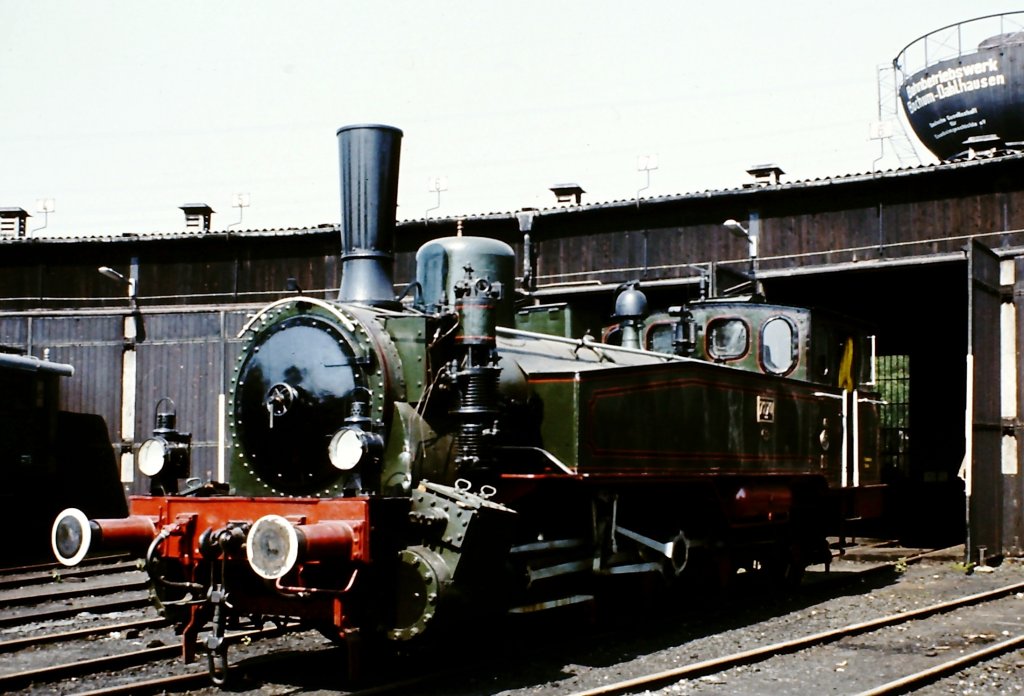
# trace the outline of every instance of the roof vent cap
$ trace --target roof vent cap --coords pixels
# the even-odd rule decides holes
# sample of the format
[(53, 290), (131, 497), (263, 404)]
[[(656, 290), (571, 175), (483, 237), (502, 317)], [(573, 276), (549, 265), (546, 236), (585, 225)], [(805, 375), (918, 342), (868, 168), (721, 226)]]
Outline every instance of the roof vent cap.
[(25, 237), (27, 233), (27, 218), (32, 216), (21, 207), (0, 207), (0, 236), (8, 236)]
[(208, 205), (204, 203), (192, 203), (179, 206), (185, 215), (186, 231), (191, 232), (200, 232), (204, 233), (210, 231), (212, 215), (215, 211)]
[(779, 185), (782, 177), (785, 173), (777, 164), (765, 164), (755, 165), (747, 169), (747, 173), (753, 177), (755, 181), (744, 184), (744, 188), (749, 188)]
[(582, 194), (586, 193), (584, 189), (575, 183), (567, 183), (554, 185), (549, 189), (556, 195), (556, 202), (560, 205), (581, 205)]

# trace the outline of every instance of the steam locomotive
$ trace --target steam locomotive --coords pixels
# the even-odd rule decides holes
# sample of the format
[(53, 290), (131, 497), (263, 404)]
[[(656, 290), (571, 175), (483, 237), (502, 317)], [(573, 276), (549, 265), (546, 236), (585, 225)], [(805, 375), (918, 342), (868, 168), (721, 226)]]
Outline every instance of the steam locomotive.
[(355, 646), (370, 638), (407, 646), (498, 612), (529, 612), (589, 600), (622, 575), (662, 578), (669, 584), (725, 580), (742, 570), (782, 582), (795, 582), (807, 566), (832, 560), (826, 536), (840, 532), (845, 521), (876, 514), (879, 499), (878, 402), (870, 388), (872, 345), (860, 329), (813, 310), (769, 304), (762, 296), (709, 297), (651, 314), (638, 287), (624, 286), (616, 299), (615, 324), (599, 338), (573, 336), (574, 306), (542, 304), (516, 287), (514, 251), (502, 241), (466, 236), (430, 240), (417, 252), (415, 281), (396, 299), (391, 271), (401, 131), (390, 126), (358, 125), (338, 130), (342, 199), (342, 282), (337, 302), (291, 294), (263, 308), (243, 329), (244, 344), (234, 369), (228, 419), (231, 438), (230, 481), (182, 485), (189, 473), (187, 444), (169, 427), (139, 450), (139, 469), (152, 478), (152, 495), (133, 497), (126, 519), (91, 519), (76, 509), (64, 510), (53, 523), (52, 547), (59, 561), (72, 565), (97, 546), (134, 549), (144, 558), (156, 605), (181, 628), (185, 658), (192, 659), (200, 629), (212, 625), (205, 642), (215, 682), (226, 675), (225, 628), (247, 618), (293, 618)]

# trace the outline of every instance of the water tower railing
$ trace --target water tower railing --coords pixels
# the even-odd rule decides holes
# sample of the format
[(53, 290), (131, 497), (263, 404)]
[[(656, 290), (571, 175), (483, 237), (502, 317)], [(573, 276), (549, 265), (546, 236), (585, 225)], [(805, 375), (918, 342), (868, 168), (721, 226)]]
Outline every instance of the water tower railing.
[(936, 63), (977, 53), (979, 44), (986, 39), (1003, 34), (1024, 31), (1024, 11), (1019, 11), (984, 16), (939, 28), (912, 41), (899, 52), (893, 62), (900, 81), (923, 70)]

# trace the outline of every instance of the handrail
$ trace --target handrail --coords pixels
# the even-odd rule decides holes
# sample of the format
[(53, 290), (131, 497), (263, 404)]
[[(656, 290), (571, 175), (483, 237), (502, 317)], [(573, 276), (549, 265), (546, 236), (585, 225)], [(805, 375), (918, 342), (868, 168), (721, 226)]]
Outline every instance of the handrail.
[[(967, 26), (976, 24), (997, 18), (1001, 20), (1012, 15), (1024, 15), (1024, 11), (1015, 11), (981, 16), (968, 20), (951, 24), (931, 31), (911, 41), (899, 51), (892, 62), (895, 69), (904, 75), (913, 74), (938, 62), (954, 57), (960, 57), (978, 52), (974, 50), (965, 55), (963, 48), (962, 29)], [(957, 47), (956, 54), (929, 62), (928, 58), (927, 43), (932, 37), (955, 28), (957, 31)], [(905, 70), (904, 58), (908, 50), (920, 43), (924, 43), (925, 60), (922, 68), (909, 71)], [(1024, 30), (1024, 18), (1019, 25), (1019, 29)], [(1002, 21), (1000, 21), (1000, 33), (1004, 33), (1002, 29)]]

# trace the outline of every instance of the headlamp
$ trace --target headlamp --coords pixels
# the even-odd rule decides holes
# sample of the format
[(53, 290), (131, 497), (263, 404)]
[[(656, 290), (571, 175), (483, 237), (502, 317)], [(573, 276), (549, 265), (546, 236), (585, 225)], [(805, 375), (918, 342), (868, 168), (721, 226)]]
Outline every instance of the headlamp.
[(382, 455), (383, 443), (379, 435), (365, 431), (357, 427), (346, 426), (340, 429), (332, 438), (328, 447), (328, 454), (332, 465), (340, 471), (350, 471), (375, 459)]
[[(151, 478), (151, 495), (174, 494), (178, 492), (178, 480), (186, 478), (190, 475), (190, 459), (191, 433), (182, 433), (176, 430), (176, 409), (172, 400), (165, 397), (156, 403), (155, 426), (151, 437), (142, 443), (137, 453), (137, 463), (141, 473)], [(160, 408), (166, 401), (170, 407)]]
[(138, 465), (141, 473), (148, 476), (156, 476), (163, 470), (167, 463), (168, 456), (168, 451), (167, 442), (161, 437), (156, 437), (147, 440), (141, 445), (138, 454)]

